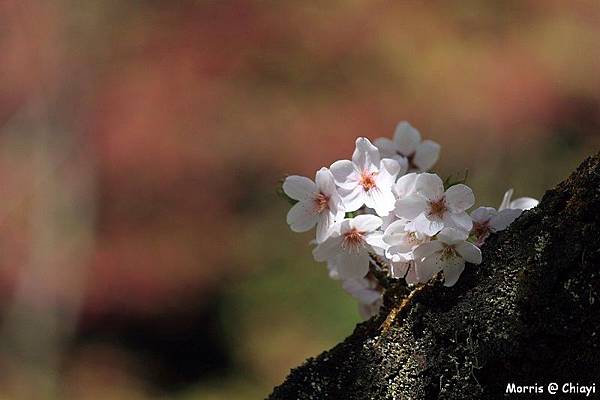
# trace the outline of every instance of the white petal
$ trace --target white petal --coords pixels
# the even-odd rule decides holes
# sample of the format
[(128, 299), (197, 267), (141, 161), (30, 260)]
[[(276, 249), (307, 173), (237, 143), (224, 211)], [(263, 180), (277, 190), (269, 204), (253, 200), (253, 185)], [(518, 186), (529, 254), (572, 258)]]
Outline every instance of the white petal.
[(359, 253), (349, 253), (344, 251), (339, 255), (338, 264), (338, 273), (341, 279), (345, 280), (348, 279), (356, 279), (363, 278), (368, 273), (369, 265), (369, 257), (367, 252), (363, 251)]
[(352, 162), (358, 167), (361, 172), (366, 171), (370, 171), (379, 167), (380, 162), (380, 158), (379, 151), (368, 139), (363, 137), (356, 138), (356, 147), (352, 157)]
[(451, 287), (457, 282), (465, 267), (465, 263), (463, 259), (459, 257), (453, 257), (444, 261), (443, 272), (444, 270), (444, 286)]
[(328, 274), (330, 278), (334, 280), (338, 280), (340, 279), (337, 265), (334, 261), (336, 260), (334, 258), (333, 260), (329, 260), (327, 263)]
[(527, 210), (536, 207), (539, 203), (539, 201), (533, 198), (527, 197), (523, 197), (516, 199), (510, 203), (510, 208), (512, 209), (516, 209)]
[(444, 223), (437, 219), (433, 219), (428, 218), (425, 214), (421, 214), (414, 220), (412, 224), (409, 228), (413, 228), (416, 231), (424, 234), (428, 236), (432, 236), (436, 234), (441, 231), (444, 227)]
[(383, 222), (381, 218), (373, 215), (369, 215), (365, 214), (366, 215), (359, 215), (351, 219), (350, 220), (351, 226), (356, 229), (360, 232), (370, 232), (374, 231), (380, 227)]
[(318, 215), (315, 210), (314, 204), (310, 201), (300, 201), (293, 206), (289, 211), (287, 215), (287, 222), (290, 226), (291, 230), (295, 232), (305, 232), (311, 229), (317, 223)]
[(375, 232), (373, 233), (367, 234), (364, 238), (367, 243), (372, 247), (376, 254), (383, 256), (385, 255), (385, 250), (389, 248), (389, 245), (383, 241), (383, 232)]
[(418, 176), (415, 185), (415, 191), (430, 200), (433, 201), (439, 200), (443, 196), (444, 192), (443, 182), (439, 176), (435, 174), (427, 173), (423, 173)]
[(426, 199), (422, 196), (415, 193), (406, 197), (398, 199), (395, 203), (395, 212), (397, 216), (411, 220), (414, 219), (421, 214), (427, 209), (427, 203)]
[(316, 186), (318, 191), (328, 196), (330, 196), (336, 192), (336, 188), (334, 179), (332, 174), (328, 168), (323, 167), (316, 173), (315, 180)]
[(327, 262), (332, 262), (335, 257), (342, 251), (341, 246), (343, 238), (342, 236), (330, 236), (327, 240), (317, 245), (312, 251), (315, 261), (320, 262), (329, 261)]
[(438, 160), (441, 147), (438, 143), (429, 140), (425, 140), (417, 147), (415, 155), (413, 159), (413, 163), (422, 171), (427, 171), (431, 169), (435, 164)]
[(379, 300), (373, 303), (369, 304), (363, 304), (359, 303), (358, 307), (359, 311), (359, 315), (365, 320), (366, 320), (378, 314), (380, 309), (383, 302), (381, 298)]
[(376, 187), (366, 192), (365, 205), (370, 208), (374, 209), (378, 215), (383, 216), (387, 216), (395, 208), (395, 204), (396, 200), (390, 189), (388, 190), (381, 189), (378, 187)]
[(411, 263), (405, 262), (393, 262), (392, 264), (391, 262), (390, 274), (392, 278), (403, 278), (407, 273), (411, 265)]
[(312, 199), (317, 190), (315, 183), (308, 178), (301, 176), (296, 175), (292, 175), (287, 177), (284, 182), (282, 188), (286, 195), (293, 199), (300, 201), (305, 200)]
[(453, 228), (467, 232), (471, 231), (473, 224), (471, 217), (465, 212), (459, 213), (446, 213), (444, 217), (444, 225)]
[(482, 257), (481, 250), (476, 246), (469, 242), (465, 241), (455, 245), (454, 247), (458, 254), (466, 261), (473, 264), (480, 264), (482, 261)]
[(475, 222), (482, 223), (486, 223), (489, 221), (499, 213), (494, 208), (490, 207), (480, 207), (476, 209), (470, 214), (470, 215), (473, 221)]
[(419, 282), (419, 280), (416, 273), (416, 268), (414, 264), (414, 263), (410, 265), (408, 272), (405, 277), (405, 281), (410, 285), (410, 284), (414, 284)]
[(332, 233), (332, 229), (335, 221), (335, 217), (333, 213), (329, 212), (324, 212), (319, 215), (317, 223), (316, 235), (316, 239), (317, 243), (321, 243)]
[(435, 253), (440, 252), (444, 249), (444, 245), (441, 241), (437, 240), (433, 240), (433, 241), (421, 244), (413, 250), (415, 260), (420, 260), (426, 257), (428, 257)]
[(393, 187), (393, 191), (399, 199), (409, 195), (413, 193), (415, 188), (415, 184), (418, 174), (416, 173), (410, 173), (400, 177), (397, 182)]
[(437, 237), (440, 241), (449, 245), (453, 245), (464, 241), (467, 239), (468, 235), (467, 231), (447, 227), (440, 232)]
[(357, 186), (352, 190), (340, 189), (339, 192), (342, 200), (343, 208), (348, 212), (352, 212), (357, 210), (362, 207), (365, 203), (366, 197), (366, 193), (362, 187), (363, 186)]
[(490, 228), (493, 232), (497, 232), (501, 231), (505, 229), (515, 220), (522, 214), (522, 210), (518, 209), (506, 209), (501, 211), (495, 216), (491, 218), (489, 224)]
[(503, 199), (498, 209), (500, 211), (504, 209), (506, 209), (510, 207), (511, 200), (514, 190), (511, 188), (504, 193)]
[(335, 183), (341, 188), (350, 190), (357, 186), (359, 183), (360, 176), (354, 165), (351, 161), (347, 160), (339, 160), (330, 165), (330, 172), (332, 173)]
[(428, 281), (431, 277), (442, 269), (441, 253), (436, 252), (420, 260), (416, 260), (415, 265), (415, 269), (416, 277), (419, 282), (424, 282)]
[(392, 187), (397, 177), (401, 170), (401, 167), (398, 161), (388, 158), (386, 158), (381, 160), (379, 167), (379, 172), (375, 178), (376, 186), (384, 190), (391, 190)]
[(378, 148), (380, 152), (380, 156), (383, 157), (393, 158), (397, 156), (396, 147), (393, 141), (387, 138), (379, 138), (374, 140), (373, 144)]
[(421, 140), (421, 136), (419, 132), (406, 121), (401, 121), (397, 126), (394, 135), (394, 141), (396, 148), (401, 154), (405, 156), (409, 156), (415, 153), (417, 147)]
[(352, 279), (344, 281), (342, 284), (343, 289), (347, 292), (353, 297), (360, 302), (364, 304), (370, 304), (376, 301), (381, 297), (381, 293), (373, 288), (371, 282), (364, 278), (360, 279)]
[(390, 245), (393, 245), (401, 243), (405, 241), (407, 233), (405, 229), (406, 227), (406, 220), (397, 220), (389, 225), (385, 230), (383, 240)]
[(445, 193), (446, 201), (448, 207), (452, 212), (456, 213), (464, 211), (472, 207), (475, 201), (474, 195), (472, 190), (467, 186), (463, 184), (452, 185)]

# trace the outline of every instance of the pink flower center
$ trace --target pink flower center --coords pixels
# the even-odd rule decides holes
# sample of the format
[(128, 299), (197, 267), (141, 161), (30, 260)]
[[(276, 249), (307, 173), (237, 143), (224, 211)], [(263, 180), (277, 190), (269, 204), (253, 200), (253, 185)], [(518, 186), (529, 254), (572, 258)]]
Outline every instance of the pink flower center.
[(361, 175), (360, 181), (360, 185), (364, 188), (365, 191), (368, 191), (373, 188), (377, 186), (376, 185), (375, 179), (376, 173), (372, 173), (368, 171), (364, 171)]
[(478, 238), (482, 238), (488, 234), (489, 234), (490, 230), (489, 225), (489, 221), (485, 221), (481, 222), (475, 222), (473, 225), (473, 231), (474, 235)]
[(325, 210), (329, 209), (329, 201), (330, 197), (322, 193), (320, 193), (314, 198), (315, 208), (316, 212), (319, 213), (323, 212)]
[(352, 252), (358, 252), (360, 248), (364, 245), (363, 232), (358, 231), (356, 228), (352, 228), (352, 229), (344, 233), (343, 236), (344, 236), (342, 244), (342, 248)]
[(429, 203), (429, 216), (433, 216), (438, 218), (442, 218), (447, 211), (448, 210), (445, 199), (443, 196), (442, 198), (436, 201), (433, 201)]

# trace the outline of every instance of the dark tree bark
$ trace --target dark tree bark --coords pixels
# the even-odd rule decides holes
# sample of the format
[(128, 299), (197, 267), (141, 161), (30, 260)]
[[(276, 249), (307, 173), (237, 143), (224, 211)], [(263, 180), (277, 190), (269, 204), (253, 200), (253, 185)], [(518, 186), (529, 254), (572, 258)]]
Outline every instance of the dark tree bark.
[[(483, 247), (483, 264), (468, 266), (455, 287), (445, 288), (438, 279), (410, 295), (410, 301), (400, 283), (392, 283), (380, 315), (357, 326), (353, 334), (341, 343), (292, 371), (283, 384), (275, 388), (270, 399), (484, 399), (505, 398), (508, 384), (540, 386), (545, 394), (507, 396), (519, 398), (546, 398), (548, 383), (590, 385), (600, 379), (600, 154), (584, 161), (568, 179), (546, 193), (538, 207), (526, 212), (505, 231), (491, 237)], [(395, 319), (388, 315), (398, 309)], [(566, 398), (560, 393), (552, 398)], [(600, 381), (596, 393), (600, 393)]]

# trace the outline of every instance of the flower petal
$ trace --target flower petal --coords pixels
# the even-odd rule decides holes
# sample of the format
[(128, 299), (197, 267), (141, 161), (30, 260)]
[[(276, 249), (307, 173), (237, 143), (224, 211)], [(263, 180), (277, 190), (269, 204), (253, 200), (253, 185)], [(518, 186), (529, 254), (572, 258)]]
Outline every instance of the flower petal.
[(419, 282), (424, 282), (428, 281), (431, 277), (442, 269), (443, 264), (441, 260), (441, 254), (438, 252), (436, 252), (422, 259), (415, 261), (415, 269), (416, 277)]
[(349, 253), (344, 251), (339, 255), (338, 262), (338, 273), (341, 279), (345, 280), (348, 279), (359, 279), (364, 277), (368, 273), (369, 265), (369, 257), (367, 251), (362, 251), (358, 253)]
[(426, 140), (419, 144), (416, 150), (415, 155), (413, 159), (413, 163), (422, 171), (427, 171), (431, 169), (439, 159), (439, 155), (441, 147), (439, 144), (430, 140)]
[(401, 243), (405, 241), (407, 232), (405, 231), (406, 225), (406, 220), (397, 220), (392, 223), (386, 228), (384, 233), (383, 240), (390, 245), (393, 245)]
[(446, 227), (439, 233), (437, 237), (440, 241), (449, 245), (453, 245), (465, 241), (468, 237), (468, 231), (465, 231), (449, 227)]
[(443, 183), (441, 179), (438, 175), (430, 173), (421, 173), (417, 178), (415, 185), (415, 191), (425, 197), (431, 201), (435, 201), (441, 199), (444, 194), (444, 190)]
[(437, 240), (433, 240), (433, 241), (421, 244), (413, 250), (415, 260), (419, 261), (420, 260), (426, 257), (428, 257), (435, 253), (440, 252), (444, 249), (444, 245), (441, 241)]
[(414, 219), (421, 214), (427, 209), (427, 203), (426, 199), (422, 196), (415, 193), (410, 195), (403, 198), (398, 199), (395, 203), (395, 212), (398, 217), (405, 218), (410, 220)]
[(287, 222), (290, 226), (291, 230), (295, 232), (305, 232), (311, 229), (317, 223), (318, 217), (313, 204), (312, 201), (300, 201), (293, 206), (289, 211), (287, 215)]
[(352, 157), (352, 161), (355, 166), (358, 167), (359, 171), (372, 171), (379, 167), (380, 162), (380, 158), (379, 151), (368, 139), (363, 137), (356, 138), (356, 147)]
[(510, 189), (506, 191), (503, 197), (503, 199), (498, 209), (500, 211), (504, 209), (510, 208), (511, 199), (514, 191), (511, 187)]
[[(337, 235), (335, 236), (331, 236), (323, 242), (317, 245), (312, 251), (315, 261), (320, 262), (328, 261), (330, 263), (334, 261), (335, 257), (342, 251), (341, 246), (343, 238), (342, 236)], [(337, 263), (336, 265), (339, 270), (339, 266)]]
[(472, 207), (475, 201), (475, 198), (472, 190), (467, 186), (463, 184), (458, 184), (452, 186), (446, 190), (445, 194), (446, 200), (447, 205), (450, 210), (455, 213), (462, 212)]
[(480, 264), (482, 261), (482, 254), (480, 249), (476, 246), (469, 242), (465, 241), (455, 245), (454, 247), (457, 253), (466, 261), (473, 264)]
[(393, 158), (397, 156), (396, 147), (393, 141), (387, 138), (379, 138), (374, 140), (373, 144), (378, 148), (381, 157)]
[(320, 243), (327, 239), (328, 236), (332, 233), (332, 229), (334, 225), (335, 221), (335, 215), (330, 212), (324, 212), (319, 215), (317, 223), (316, 234), (316, 239), (317, 243)]
[(396, 279), (405, 277), (412, 263), (408, 262), (392, 262), (391, 264), (390, 273), (391, 277)]
[(399, 198), (405, 197), (413, 193), (415, 188), (415, 184), (418, 174), (416, 173), (409, 173), (400, 177), (392, 189), (393, 193)]
[(533, 198), (527, 197), (522, 197), (512, 201), (509, 208), (513, 209), (517, 209), (526, 210), (536, 207), (539, 203), (539, 201)]
[(400, 152), (403, 156), (409, 156), (415, 153), (417, 147), (421, 140), (421, 136), (418, 130), (413, 127), (406, 121), (401, 121), (397, 126), (394, 135), (394, 142), (396, 146), (396, 150)]
[(381, 226), (383, 221), (380, 217), (373, 215), (363, 214), (365, 215), (359, 215), (351, 219), (350, 220), (351, 227), (356, 228), (360, 232), (371, 232), (377, 230)]
[(494, 208), (490, 207), (479, 207), (473, 211), (470, 215), (474, 222), (482, 223), (486, 223), (490, 221), (494, 217), (499, 214)]
[(473, 226), (473, 222), (470, 216), (465, 212), (464, 212), (454, 214), (452, 213), (447, 213), (444, 217), (444, 225), (448, 227), (453, 228), (467, 232), (471, 231)]
[(359, 183), (360, 176), (354, 165), (351, 161), (347, 160), (339, 160), (330, 165), (330, 170), (333, 176), (335, 183), (341, 188), (350, 190), (357, 186)]
[(375, 210), (376, 213), (381, 216), (386, 216), (395, 208), (395, 204), (396, 200), (390, 188), (389, 190), (380, 189), (379, 187), (376, 187), (366, 192), (365, 203), (366, 206)]
[(282, 188), (285, 194), (291, 198), (299, 201), (311, 199), (317, 191), (315, 183), (306, 177), (296, 175), (292, 175), (285, 178)]
[(315, 180), (317, 191), (322, 193), (330, 197), (336, 190), (335, 182), (332, 174), (330, 170), (326, 167), (322, 167), (321, 169), (316, 172)]
[(493, 232), (497, 232), (501, 231), (505, 229), (521, 215), (522, 211), (521, 209), (505, 209), (500, 211), (497, 215), (491, 218), (489, 224), (490, 228)]
[(395, 182), (398, 175), (401, 171), (401, 166), (399, 162), (395, 160), (389, 158), (385, 158), (381, 160), (379, 167), (379, 172), (375, 178), (376, 186), (383, 190), (390, 190)]
[(416, 218), (408, 228), (424, 234), (428, 236), (432, 236), (436, 234), (441, 231), (444, 227), (444, 222), (437, 219), (432, 219), (428, 218), (425, 214), (421, 214)]
[(352, 212), (357, 210), (362, 207), (365, 203), (366, 197), (366, 193), (362, 187), (363, 186), (357, 186), (351, 190), (341, 189), (339, 191), (343, 206), (344, 209), (348, 212)]
[(443, 268), (444, 276), (444, 286), (451, 287), (457, 282), (465, 267), (465, 263), (463, 259), (459, 257), (452, 257), (452, 258), (445, 260)]

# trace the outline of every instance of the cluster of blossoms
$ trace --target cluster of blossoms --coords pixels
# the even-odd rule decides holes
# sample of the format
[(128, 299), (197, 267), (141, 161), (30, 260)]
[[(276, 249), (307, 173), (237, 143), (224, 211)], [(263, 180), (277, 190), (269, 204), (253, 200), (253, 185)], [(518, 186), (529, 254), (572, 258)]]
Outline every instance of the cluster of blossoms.
[(463, 183), (445, 184), (438, 175), (428, 172), (439, 159), (440, 145), (430, 140), (422, 140), (419, 131), (406, 122), (399, 122), (393, 140), (381, 137), (372, 143), (366, 138), (358, 137), (352, 159), (336, 161), (328, 168), (322, 168), (316, 173), (315, 180), (299, 176), (288, 176), (283, 183), (283, 192), (295, 203), (287, 215), (287, 222), (294, 232), (304, 232), (316, 227), (313, 255), (317, 262), (327, 262), (330, 278), (342, 281), (342, 287), (358, 300), (360, 313), (365, 318), (377, 313), (381, 304), (383, 289), (374, 274), (375, 270), (406, 281), (410, 285), (426, 282), (441, 271), (446, 286), (455, 285), (467, 263), (478, 264), (482, 261), (480, 247), (490, 234), (503, 230), (525, 210), (537, 205), (537, 199), (521, 198), (511, 201), (512, 189), (507, 191), (499, 208), (480, 207), (469, 213), (475, 202), (473, 191)]

